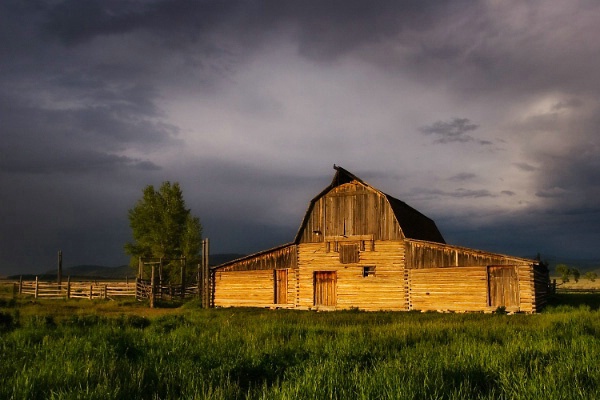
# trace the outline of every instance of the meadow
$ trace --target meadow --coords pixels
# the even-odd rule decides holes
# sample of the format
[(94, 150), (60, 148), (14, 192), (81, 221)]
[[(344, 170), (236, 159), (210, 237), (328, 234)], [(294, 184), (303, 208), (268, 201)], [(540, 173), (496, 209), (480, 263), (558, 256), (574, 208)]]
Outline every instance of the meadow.
[(124, 398), (167, 399), (517, 399), (600, 399), (600, 300), (597, 295), (561, 295), (542, 313), (534, 315), (420, 313), (343, 311), (322, 313), (303, 311), (248, 309), (201, 309), (195, 300), (173, 308), (148, 309), (146, 305), (132, 301), (47, 300), (39, 301), (4, 294), (0, 299), (0, 377), (0, 399), (120, 399)]

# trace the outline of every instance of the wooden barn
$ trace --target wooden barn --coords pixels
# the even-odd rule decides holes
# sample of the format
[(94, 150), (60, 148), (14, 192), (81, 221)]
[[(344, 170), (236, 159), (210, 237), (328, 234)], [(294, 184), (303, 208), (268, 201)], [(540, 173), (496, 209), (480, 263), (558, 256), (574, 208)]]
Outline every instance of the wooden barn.
[(507, 311), (535, 313), (545, 304), (548, 287), (548, 271), (535, 260), (487, 252), (446, 244), (434, 221), (403, 202), (374, 188), (343, 168), (334, 166), (336, 171), (332, 182), (312, 200), (293, 242), (222, 264), (211, 269), (213, 306), (220, 307), (240, 306), (301, 309), (332, 310), (357, 308), (363, 310), (479, 311), (490, 312), (504, 306)]

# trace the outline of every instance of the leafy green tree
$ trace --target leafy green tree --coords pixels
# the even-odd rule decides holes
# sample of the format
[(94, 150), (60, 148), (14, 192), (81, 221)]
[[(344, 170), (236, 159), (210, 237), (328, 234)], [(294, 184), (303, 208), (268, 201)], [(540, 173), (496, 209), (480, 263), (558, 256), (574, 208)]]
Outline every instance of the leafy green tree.
[(198, 217), (192, 215), (190, 209), (187, 209), (179, 183), (166, 181), (156, 190), (151, 184), (143, 190), (143, 196), (129, 212), (128, 215), (134, 241), (125, 244), (125, 251), (132, 256), (131, 264), (136, 266), (139, 257), (175, 258), (186, 257), (187, 265), (195, 265), (200, 257), (202, 234), (202, 226)]
[(569, 277), (571, 274), (571, 269), (565, 264), (558, 264), (556, 267), (556, 271), (561, 277), (562, 282), (564, 283), (569, 282)]
[(596, 282), (595, 281), (598, 276), (596, 272), (592, 271), (589, 271), (585, 273), (584, 277), (590, 281), (592, 282)]
[(577, 282), (579, 281), (581, 275), (579, 270), (575, 268), (571, 268), (570, 271), (573, 276), (574, 281)]

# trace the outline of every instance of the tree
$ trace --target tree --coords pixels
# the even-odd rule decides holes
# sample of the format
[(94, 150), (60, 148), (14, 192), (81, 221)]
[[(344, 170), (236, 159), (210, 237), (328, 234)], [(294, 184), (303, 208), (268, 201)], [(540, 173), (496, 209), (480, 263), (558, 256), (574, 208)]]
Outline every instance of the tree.
[(185, 257), (188, 265), (193, 265), (199, 261), (202, 236), (202, 226), (198, 217), (193, 216), (190, 209), (187, 209), (179, 183), (166, 181), (161, 186), (157, 192), (151, 184), (143, 190), (143, 196), (128, 213), (134, 241), (125, 244), (125, 251), (132, 256), (131, 265), (137, 265), (138, 257), (176, 258)]
[(574, 281), (577, 283), (579, 280), (581, 275), (579, 270), (575, 268), (571, 268), (570, 271), (573, 276)]
[(561, 277), (562, 282), (564, 283), (569, 282), (569, 277), (571, 274), (571, 269), (565, 264), (558, 264), (556, 267), (556, 271)]
[(590, 281), (592, 282), (596, 282), (595, 281), (598, 276), (596, 272), (592, 271), (589, 271), (585, 273), (584, 277)]

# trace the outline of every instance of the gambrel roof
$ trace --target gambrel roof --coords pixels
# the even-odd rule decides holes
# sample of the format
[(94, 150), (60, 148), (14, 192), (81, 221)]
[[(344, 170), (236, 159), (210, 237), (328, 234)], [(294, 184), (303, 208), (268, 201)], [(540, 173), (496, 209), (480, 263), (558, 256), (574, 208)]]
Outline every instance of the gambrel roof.
[(319, 199), (338, 186), (355, 181), (368, 188), (379, 193), (386, 198), (403, 233), (406, 238), (422, 240), (440, 243), (445, 243), (444, 239), (437, 227), (434, 221), (400, 200), (393, 197), (374, 188), (350, 172), (339, 166), (333, 165), (336, 172), (331, 184), (315, 197), (311, 201), (304, 218), (295, 238), (294, 243), (300, 243), (302, 232), (310, 216), (312, 208)]

